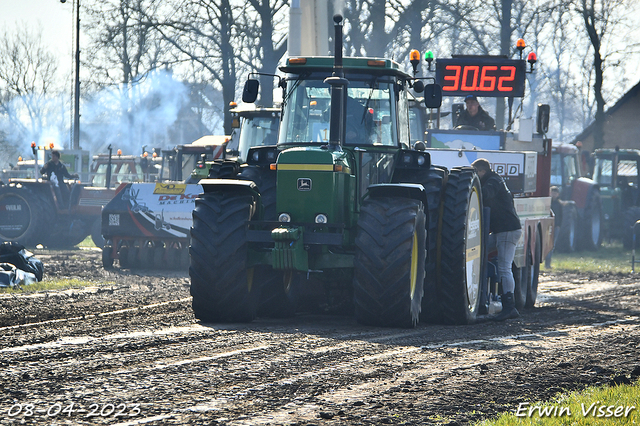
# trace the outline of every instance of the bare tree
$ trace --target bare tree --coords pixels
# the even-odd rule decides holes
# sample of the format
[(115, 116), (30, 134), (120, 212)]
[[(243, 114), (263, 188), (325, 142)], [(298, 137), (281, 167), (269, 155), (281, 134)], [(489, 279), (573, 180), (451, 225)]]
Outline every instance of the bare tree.
[(583, 21), (585, 31), (591, 44), (593, 56), (593, 94), (596, 103), (595, 120), (593, 133), (594, 139), (594, 149), (604, 147), (604, 107), (606, 102), (603, 90), (604, 73), (606, 69), (606, 59), (616, 54), (618, 49), (609, 43), (609, 39), (620, 30), (624, 24), (624, 17), (633, 14), (631, 10), (632, 4), (626, 0), (572, 0), (570, 4)]
[[(59, 111), (63, 110), (59, 87), (56, 83), (56, 72), (58, 64), (54, 55), (48, 51), (43, 42), (41, 30), (31, 30), (23, 25), (17, 27), (15, 31), (6, 28), (0, 36), (0, 126), (4, 128), (4, 142), (9, 145), (28, 147), (31, 141), (41, 142), (46, 127), (59, 127), (50, 136), (59, 138), (63, 125), (64, 116), (59, 115)], [(0, 149), (8, 149), (0, 144)]]

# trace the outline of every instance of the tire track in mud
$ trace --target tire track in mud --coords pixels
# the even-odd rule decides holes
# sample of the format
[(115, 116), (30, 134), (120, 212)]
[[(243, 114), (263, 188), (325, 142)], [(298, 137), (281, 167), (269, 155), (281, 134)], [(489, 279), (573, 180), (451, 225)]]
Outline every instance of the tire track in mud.
[[(475, 410), (478, 414), (464, 414), (468, 419), (508, 409), (514, 398), (540, 393), (561, 383), (590, 383), (610, 376), (606, 369), (628, 371), (640, 354), (640, 331), (634, 309), (618, 306), (605, 295), (614, 288), (609, 284), (590, 290), (582, 283), (563, 283), (555, 288), (544, 282), (540, 288), (546, 296), (540, 308), (526, 312), (520, 320), (500, 324), (486, 323), (466, 327), (422, 326), (414, 330), (382, 329), (358, 326), (352, 318), (303, 315), (289, 320), (260, 319), (250, 324), (205, 325), (195, 323), (187, 298), (168, 300), (139, 307), (106, 311), (94, 308), (87, 316), (0, 328), (0, 424), (10, 424), (17, 420), (29, 424), (41, 424), (47, 417), (8, 419), (5, 412), (17, 401), (49, 406), (53, 401), (74, 402), (87, 406), (91, 403), (140, 403), (141, 413), (133, 419), (98, 417), (87, 419), (81, 416), (57, 418), (55, 424), (201, 424), (216, 421), (220, 424), (239, 425), (311, 423), (335, 424), (428, 423), (428, 418)], [(637, 302), (638, 285), (626, 287), (626, 299)], [(563, 376), (559, 382), (546, 378), (550, 371)], [(497, 396), (515, 393), (511, 400), (498, 400)], [(588, 359), (589, 352), (598, 354), (598, 359)], [(593, 365), (604, 372), (583, 369)], [(564, 362), (575, 367), (557, 367)], [(487, 408), (487, 401), (498, 401)]]
[[(392, 341), (401, 342), (430, 333), (428, 328), (401, 332), (386, 329), (367, 332), (351, 332), (314, 326), (302, 333), (289, 330), (281, 325), (260, 325), (257, 330), (237, 329), (233, 330), (197, 325), (165, 328), (144, 332), (119, 333), (105, 336), (77, 338), (40, 345), (39, 357), (31, 353), (32, 347), (23, 346), (0, 350), (0, 361), (6, 365), (21, 365), (20, 374), (34, 377), (58, 375), (69, 371), (70, 362), (81, 377), (69, 376), (68, 388), (103, 388), (111, 401), (124, 401), (131, 398), (131, 391), (121, 383), (130, 382), (142, 389), (153, 388), (155, 393), (154, 401), (146, 403), (145, 416), (133, 422), (157, 421), (182, 423), (197, 414), (238, 417), (250, 404), (252, 412), (260, 414), (249, 421), (237, 420), (228, 424), (269, 424), (275, 420), (289, 422), (299, 419), (317, 418), (319, 409), (326, 406), (339, 407), (355, 400), (369, 399), (388, 391), (401, 382), (421, 380), (431, 384), (454, 371), (498, 362), (496, 358), (508, 346), (516, 352), (523, 346), (527, 352), (536, 346), (552, 350), (554, 345), (562, 345), (568, 335), (579, 341), (597, 330), (601, 332), (624, 323), (636, 328), (638, 317), (611, 322), (560, 328), (544, 332), (491, 337), (486, 339), (462, 340), (456, 339), (423, 346), (381, 343)], [(2, 359), (9, 354), (27, 353), (26, 359)], [(183, 392), (176, 398), (175, 387), (158, 386), (171, 381)], [(210, 389), (206, 398), (201, 397), (202, 389)], [(269, 400), (261, 403), (262, 395), (270, 395)], [(127, 342), (114, 347), (113, 341)], [(297, 394), (313, 395), (300, 399)], [(108, 357), (110, 352), (118, 352), (117, 356)], [(185, 391), (193, 384), (194, 392)], [(462, 353), (448, 353), (454, 348)], [(272, 399), (279, 401), (274, 408)]]

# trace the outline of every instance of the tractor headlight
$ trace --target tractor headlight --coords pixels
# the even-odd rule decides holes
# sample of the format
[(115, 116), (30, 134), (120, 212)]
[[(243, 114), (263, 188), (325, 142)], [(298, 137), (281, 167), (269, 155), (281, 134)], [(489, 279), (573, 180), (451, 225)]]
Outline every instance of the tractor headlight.
[(419, 166), (421, 166), (425, 164), (425, 157), (422, 155), (418, 155), (417, 158), (417, 162)]
[(315, 218), (315, 223), (322, 224), (324, 224), (328, 223), (328, 219), (326, 215), (324, 214), (317, 214)]
[(253, 159), (256, 163), (259, 159), (259, 151), (254, 151), (253, 154)]
[(278, 221), (281, 222), (291, 222), (291, 216), (287, 213), (281, 213), (278, 218)]
[(405, 154), (403, 157), (403, 162), (406, 164), (410, 164), (412, 159), (412, 158), (411, 154)]

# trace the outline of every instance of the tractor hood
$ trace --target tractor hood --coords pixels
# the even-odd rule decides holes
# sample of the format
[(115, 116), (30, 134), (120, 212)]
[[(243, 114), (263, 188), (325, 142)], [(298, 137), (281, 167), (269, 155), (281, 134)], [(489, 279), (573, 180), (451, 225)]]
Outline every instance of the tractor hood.
[(340, 150), (330, 150), (325, 147), (298, 147), (284, 150), (279, 154), (276, 166), (277, 170), (277, 200), (276, 209), (281, 222), (290, 221), (296, 223), (340, 223), (351, 222), (353, 213), (348, 206), (354, 206), (356, 202), (353, 198), (355, 183), (355, 177), (352, 173), (352, 166), (348, 158), (348, 152)]

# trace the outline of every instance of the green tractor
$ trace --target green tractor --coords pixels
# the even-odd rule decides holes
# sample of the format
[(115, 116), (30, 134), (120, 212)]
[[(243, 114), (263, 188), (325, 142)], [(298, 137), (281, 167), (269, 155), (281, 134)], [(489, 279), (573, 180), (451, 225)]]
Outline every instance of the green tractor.
[[(342, 58), (342, 17), (336, 16), (335, 57), (289, 58), (281, 70), (288, 75), (279, 83), (285, 93), (278, 145), (251, 147), (244, 170), (228, 179), (202, 179), (203, 193), (196, 200), (191, 231), (190, 266), (192, 305), (196, 318), (206, 322), (250, 322), (258, 315), (286, 317), (303, 308), (328, 309), (348, 306), (361, 324), (411, 328), (421, 320), (458, 324), (472, 324), (491, 299), (485, 278), (485, 228), (479, 179), (471, 167), (447, 168), (433, 166), (423, 142), (410, 145), (409, 90), (423, 91), (428, 108), (439, 107), (443, 97), (434, 83), (426, 86), (406, 73), (392, 59)], [(244, 87), (243, 102), (254, 102), (258, 95), (258, 80), (249, 79)]]
[(257, 106), (253, 108), (234, 108), (230, 110), (233, 118), (233, 130), (223, 158), (215, 159), (209, 159), (205, 154), (198, 162), (191, 175), (191, 182), (197, 182), (203, 178), (227, 178), (240, 175), (246, 165), (249, 149), (256, 146), (275, 146), (277, 142), (278, 131), (280, 123), (280, 108), (262, 107)]
[(594, 151), (594, 170), (593, 177), (600, 189), (604, 219), (604, 227), (605, 233), (608, 237), (621, 239), (625, 248), (630, 250), (633, 246), (635, 224), (640, 218), (640, 179), (638, 173), (640, 162), (640, 150), (630, 149), (599, 149)]

